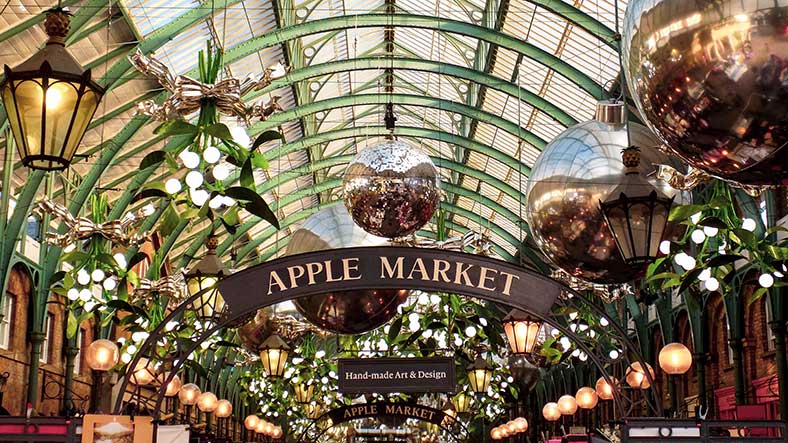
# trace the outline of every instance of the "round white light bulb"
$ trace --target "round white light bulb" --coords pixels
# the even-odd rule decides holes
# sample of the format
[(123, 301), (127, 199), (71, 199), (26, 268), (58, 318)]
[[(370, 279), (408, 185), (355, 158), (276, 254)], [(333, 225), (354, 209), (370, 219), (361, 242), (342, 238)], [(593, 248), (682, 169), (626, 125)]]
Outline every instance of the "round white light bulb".
[(774, 283), (774, 279), (772, 275), (768, 273), (764, 273), (759, 276), (758, 281), (761, 287), (768, 288), (772, 287)]
[(187, 168), (193, 169), (198, 167), (200, 163), (200, 158), (198, 154), (189, 150), (185, 150), (180, 153), (179, 157)]
[(703, 213), (699, 212), (694, 214), (689, 218), (691, 218), (691, 222), (694, 224), (696, 224), (701, 220), (702, 214)]
[(215, 179), (222, 181), (228, 178), (230, 174), (230, 169), (224, 164), (221, 163), (214, 166), (212, 170), (212, 173)]
[(719, 281), (715, 278), (712, 277), (704, 281), (704, 286), (707, 290), (711, 292), (715, 291), (719, 289)]
[(88, 289), (83, 289), (79, 291), (79, 299), (84, 302), (86, 302), (92, 299), (92, 292)]
[(704, 234), (709, 237), (713, 237), (717, 235), (719, 230), (717, 229), (719, 228), (709, 226), (705, 226), (703, 229)]
[(711, 279), (711, 270), (707, 268), (706, 267), (698, 276), (698, 280), (703, 281), (708, 280), (710, 277)]
[(752, 232), (756, 230), (757, 224), (756, 226), (756, 221), (750, 218), (744, 218), (742, 222), (742, 229)]
[(179, 192), (182, 188), (182, 186), (179, 180), (174, 178), (170, 178), (172, 179), (168, 179), (165, 183), (165, 191), (169, 194), (175, 194)]
[(186, 176), (185, 181), (187, 185), (190, 189), (194, 189), (199, 187), (203, 182), (203, 178), (202, 174), (198, 171), (190, 171)]
[(232, 198), (227, 196), (223, 196), (223, 204), (226, 206), (230, 207), (234, 205), (235, 205), (236, 201)]
[(473, 326), (471, 325), (466, 328), (465, 332), (468, 337), (472, 337), (476, 336), (477, 332), (477, 329)]
[(99, 269), (95, 269), (91, 274), (92, 279), (96, 282), (100, 282), (104, 280), (105, 276), (105, 274), (103, 270)]
[(208, 146), (203, 152), (202, 156), (205, 161), (210, 164), (214, 164), (218, 162), (221, 157), (221, 153), (218, 148), (212, 146)]
[(127, 266), (127, 262), (125, 258), (125, 255), (121, 253), (117, 253), (113, 255), (114, 260), (115, 260), (119, 267), (125, 269)]
[(221, 207), (223, 203), (223, 197), (220, 195), (215, 195), (209, 202), (209, 207), (213, 209), (217, 209)]
[(111, 277), (103, 281), (103, 286), (105, 290), (110, 291), (114, 290), (117, 286), (117, 282), (114, 277)]
[(664, 240), (660, 243), (659, 250), (661, 253), (666, 255), (670, 253), (670, 241), (666, 240)]
[(90, 281), (90, 274), (83, 270), (80, 270), (77, 275), (77, 282), (82, 285), (87, 285)]
[(692, 232), (691, 237), (692, 241), (697, 244), (701, 244), (702, 243), (706, 240), (706, 236), (703, 230), (697, 229)]
[(197, 190), (193, 189), (190, 192), (190, 196), (194, 204), (199, 207), (203, 206), (210, 196), (208, 192), (202, 189)]
[(67, 291), (67, 298), (72, 301), (74, 301), (78, 299), (80, 294), (79, 295), (79, 290), (76, 289), (76, 288), (72, 288)]

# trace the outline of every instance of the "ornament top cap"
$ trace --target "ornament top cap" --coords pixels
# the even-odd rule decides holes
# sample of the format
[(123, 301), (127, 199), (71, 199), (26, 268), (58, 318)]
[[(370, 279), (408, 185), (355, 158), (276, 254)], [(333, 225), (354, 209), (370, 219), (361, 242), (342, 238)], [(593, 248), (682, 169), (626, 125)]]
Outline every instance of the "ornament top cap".
[(219, 242), (219, 237), (212, 233), (207, 237), (206, 243), (206, 247), (209, 253), (215, 253), (216, 249), (218, 248)]
[(622, 157), (623, 163), (626, 169), (627, 174), (635, 173), (639, 173), (640, 157), (640, 149), (635, 146), (631, 146), (622, 150)]
[(625, 125), (625, 108), (623, 102), (613, 99), (608, 100), (602, 100), (597, 102), (596, 109), (595, 119), (601, 123), (617, 126)]
[(57, 8), (48, 11), (44, 23), (45, 32), (49, 37), (47, 44), (55, 43), (56, 44), (64, 44), (65, 39), (68, 34), (70, 27), (70, 18), (68, 13), (62, 9)]

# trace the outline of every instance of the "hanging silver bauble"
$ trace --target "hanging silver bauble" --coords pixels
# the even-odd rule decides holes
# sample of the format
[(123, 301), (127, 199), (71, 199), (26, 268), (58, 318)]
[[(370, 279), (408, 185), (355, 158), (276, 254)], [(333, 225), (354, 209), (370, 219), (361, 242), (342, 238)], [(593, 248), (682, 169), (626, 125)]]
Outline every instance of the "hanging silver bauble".
[[(391, 289), (377, 289), (375, 290), (358, 290), (337, 292), (301, 298), (294, 301), (297, 310), (311, 323), (323, 329), (340, 334), (357, 334), (378, 328), (393, 318), (397, 313), (397, 308), (407, 297), (410, 291)], [(388, 246), (388, 240), (368, 233), (358, 227), (350, 217), (345, 207), (341, 205), (335, 205), (319, 211), (307, 219), (302, 226), (293, 233), (285, 254), (289, 255), (324, 250), (363, 246)]]
[(440, 202), (440, 193), (439, 188), (440, 178), (436, 168), (428, 156), (403, 141), (389, 140), (361, 151), (348, 166), (345, 172), (343, 183), (343, 192), (345, 204), (353, 219), (361, 228), (370, 233), (381, 237), (392, 238), (410, 235), (423, 226), (431, 219)]
[(719, 178), (748, 185), (786, 184), (788, 179), (788, 80), (785, 67), (788, 56), (788, 4), (783, 0), (770, 3), (723, 0), (712, 2), (697, 2), (681, 0), (636, 0), (629, 3), (624, 21), (622, 55), (627, 83), (639, 110), (647, 123), (662, 139), (671, 151), (691, 165)]
[[(526, 213), (531, 233), (540, 250), (558, 267), (575, 277), (597, 283), (623, 283), (631, 280), (642, 270), (625, 264), (598, 206), (622, 180), (625, 173), (620, 151), (628, 146), (626, 126), (591, 120), (569, 128), (555, 138), (545, 148), (534, 164), (529, 178)], [(648, 175), (654, 172), (657, 164), (668, 164), (681, 172), (686, 172), (686, 166), (658, 150), (659, 143), (650, 131), (642, 125), (630, 123), (630, 143), (641, 148), (641, 174)], [(690, 201), (689, 193), (676, 191), (666, 183), (652, 178), (648, 179), (669, 197), (675, 195), (674, 204), (684, 204)], [(620, 121), (621, 105), (601, 104), (597, 114), (613, 110), (613, 120)]]

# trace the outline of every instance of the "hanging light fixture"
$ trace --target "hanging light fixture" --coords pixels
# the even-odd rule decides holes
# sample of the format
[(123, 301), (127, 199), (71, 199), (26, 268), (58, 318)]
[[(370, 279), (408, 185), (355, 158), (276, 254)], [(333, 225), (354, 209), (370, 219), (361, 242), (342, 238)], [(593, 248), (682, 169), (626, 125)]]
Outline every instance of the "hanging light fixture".
[(459, 392), (453, 399), (453, 403), (458, 414), (462, 414), (468, 412), (470, 405), (471, 397), (463, 392)]
[(148, 385), (156, 378), (154, 373), (155, 369), (151, 367), (150, 361), (146, 358), (140, 358), (135, 366), (131, 371), (130, 380), (133, 384), (141, 386)]
[(289, 354), (290, 348), (278, 335), (273, 334), (261, 344), (259, 349), (261, 361), (264, 370), (269, 377), (282, 377), (285, 369), (285, 364)]
[(106, 372), (113, 368), (119, 362), (119, 351), (117, 345), (112, 341), (104, 339), (99, 339), (92, 342), (88, 347), (85, 354), (86, 363), (93, 371)]
[(502, 324), (508, 340), (511, 351), (515, 354), (524, 354), (533, 352), (541, 325), (540, 321), (535, 319), (528, 314), (520, 310), (514, 309), (504, 318)]
[(474, 392), (479, 393), (485, 393), (490, 385), (493, 369), (485, 359), (479, 354), (473, 363), (469, 365), (466, 369), (470, 385)]
[(91, 80), (91, 71), (83, 68), (65, 48), (65, 38), (68, 34), (70, 25), (69, 14), (59, 6), (48, 11), (43, 25), (49, 38), (44, 48), (15, 68), (4, 67), (5, 75), (0, 87), (0, 94), (23, 165), (32, 169), (50, 170), (63, 170), (69, 166), (105, 91), (101, 86)]
[(218, 246), (218, 237), (212, 233), (208, 237), (206, 243), (207, 252), (199, 262), (190, 270), (184, 274), (189, 292), (193, 296), (201, 291), (205, 291), (201, 297), (193, 301), (193, 307), (201, 320), (210, 320), (214, 318), (217, 313), (221, 312), (224, 306), (224, 301), (216, 285), (224, 277), (230, 275), (230, 271), (222, 262), (216, 254), (216, 250)]
[(626, 174), (622, 183), (612, 191), (605, 201), (600, 203), (601, 210), (622, 256), (628, 265), (639, 266), (652, 262), (658, 257), (660, 244), (664, 236), (673, 199), (665, 196), (639, 173), (640, 153), (637, 147), (631, 146), (621, 151)]
[(314, 388), (314, 384), (300, 383), (295, 383), (293, 386), (294, 391), (294, 395), (297, 402), (302, 404), (310, 402), (313, 396)]
[(688, 348), (681, 343), (669, 343), (660, 350), (658, 359), (660, 367), (664, 372), (670, 375), (680, 375), (684, 374), (690, 369), (692, 362), (692, 355)]

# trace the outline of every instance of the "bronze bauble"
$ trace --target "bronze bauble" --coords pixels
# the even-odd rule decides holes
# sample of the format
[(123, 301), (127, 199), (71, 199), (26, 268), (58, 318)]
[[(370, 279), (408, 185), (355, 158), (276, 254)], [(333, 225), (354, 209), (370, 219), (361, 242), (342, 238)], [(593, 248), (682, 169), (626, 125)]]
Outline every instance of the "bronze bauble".
[(784, 184), (788, 181), (788, 77), (785, 70), (788, 54), (788, 4), (783, 1), (769, 3), (726, 0), (699, 2), (680, 0), (637, 0), (629, 3), (624, 21), (622, 55), (627, 83), (639, 110), (647, 123), (663, 140), (672, 152), (694, 166), (722, 179), (749, 185)]
[(237, 328), (237, 332), (243, 346), (252, 353), (257, 353), (260, 345), (271, 335), (276, 332), (276, 326), (272, 319), (272, 315), (273, 311), (271, 307), (268, 307), (258, 310), (250, 320), (241, 326)]
[[(397, 308), (407, 297), (409, 292), (405, 290), (377, 289), (379, 290), (362, 290), (338, 292), (298, 299), (294, 303), (298, 311), (311, 323), (323, 329), (340, 334), (357, 334), (378, 328), (393, 318), (397, 313)], [(386, 246), (389, 240), (365, 232), (354, 223), (344, 206), (336, 205), (320, 211), (308, 218), (300, 228), (293, 233), (287, 248), (287, 255), (324, 250), (361, 246)]]
[[(569, 128), (547, 145), (533, 166), (529, 180), (527, 200), (527, 217), (534, 240), (543, 253), (557, 266), (573, 276), (597, 283), (622, 283), (633, 279), (643, 269), (627, 266), (621, 257), (611, 233), (599, 209), (599, 205), (622, 180), (625, 173), (620, 151), (628, 146), (626, 126), (605, 124), (594, 119)], [(683, 172), (687, 169), (678, 161), (656, 150), (659, 144), (647, 127), (632, 123), (630, 132), (631, 144), (641, 147), (641, 174), (648, 175), (656, 169), (655, 164), (667, 164)], [(689, 194), (672, 189), (666, 182), (649, 179), (668, 196), (676, 196), (674, 205), (689, 202)]]
[(516, 385), (520, 390), (520, 396), (523, 397), (528, 395), (538, 382), (540, 377), (540, 372), (538, 367), (537, 367), (528, 360), (525, 355), (511, 355), (508, 360), (510, 372)]
[(354, 221), (364, 230), (374, 235), (389, 238), (393, 238), (410, 235), (423, 226), (431, 219), (440, 201), (439, 185), (440, 181), (438, 171), (428, 156), (403, 141), (390, 140), (361, 151), (347, 167), (343, 181), (343, 192), (346, 206)]

